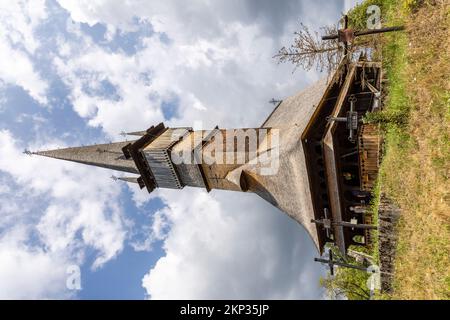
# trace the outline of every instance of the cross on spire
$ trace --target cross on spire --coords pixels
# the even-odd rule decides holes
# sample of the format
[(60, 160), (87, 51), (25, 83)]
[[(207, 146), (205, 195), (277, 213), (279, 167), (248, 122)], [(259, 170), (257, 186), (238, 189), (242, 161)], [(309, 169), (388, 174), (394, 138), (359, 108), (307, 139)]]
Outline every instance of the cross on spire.
[(282, 102), (282, 100), (277, 100), (274, 98), (273, 98), (268, 102), (274, 105), (276, 105)]

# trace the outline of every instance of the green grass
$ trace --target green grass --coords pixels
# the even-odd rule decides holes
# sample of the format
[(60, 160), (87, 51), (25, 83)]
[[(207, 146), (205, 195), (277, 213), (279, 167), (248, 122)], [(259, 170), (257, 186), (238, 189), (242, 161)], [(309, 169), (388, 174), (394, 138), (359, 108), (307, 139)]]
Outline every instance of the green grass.
[[(397, 227), (398, 241), (396, 256), (394, 290), (392, 295), (381, 294), (375, 297), (381, 299), (450, 299), (450, 111), (450, 5), (448, 1), (382, 0), (368, 0), (353, 9), (349, 14), (350, 26), (356, 29), (365, 29), (366, 10), (369, 5), (376, 4), (381, 7), (383, 26), (405, 25), (407, 31), (385, 34), (374, 38), (376, 45), (374, 57), (382, 60), (385, 83), (382, 89), (387, 92), (382, 113), (367, 116), (366, 121), (380, 123), (385, 141), (385, 150), (374, 198), (378, 199), (382, 190), (403, 210)], [(349, 282), (365, 287), (364, 273), (342, 268), (336, 275), (336, 284), (346, 288)], [(371, 248), (364, 250), (378, 260), (378, 244), (375, 240)], [(378, 217), (376, 202), (371, 205), (375, 222)], [(362, 299), (359, 295), (346, 294), (351, 299)]]
[(385, 88), (388, 92), (382, 117), (388, 119), (405, 119), (401, 121), (385, 121), (384, 126), (386, 150), (380, 174), (383, 190), (397, 202), (403, 211), (398, 227), (399, 241), (397, 251), (394, 292), (390, 298), (399, 299), (450, 299), (449, 273), (450, 269), (449, 194), (450, 146), (449, 103), (450, 65), (448, 41), (449, 37), (449, 5), (442, 2), (432, 5), (426, 2), (420, 5), (415, 1), (389, 1), (391, 3), (385, 17), (390, 24), (406, 24), (408, 32), (385, 35), (383, 43), (382, 60), (388, 82)]

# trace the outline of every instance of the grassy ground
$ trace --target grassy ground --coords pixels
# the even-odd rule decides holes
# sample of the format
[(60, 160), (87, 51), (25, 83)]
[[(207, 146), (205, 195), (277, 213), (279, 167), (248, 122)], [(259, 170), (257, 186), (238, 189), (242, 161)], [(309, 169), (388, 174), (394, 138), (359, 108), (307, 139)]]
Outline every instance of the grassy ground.
[[(391, 296), (381, 295), (376, 297), (383, 299), (450, 299), (450, 88), (450, 0), (421, 1), (415, 0), (367, 0), (349, 14), (351, 26), (357, 29), (365, 29), (367, 5), (376, 4), (381, 8), (384, 26), (405, 25), (406, 31), (373, 36), (374, 43), (378, 44), (374, 53), (375, 59), (382, 59), (386, 80), (383, 90), (388, 93), (384, 101), (384, 110), (377, 118), (382, 120), (385, 143), (385, 151), (374, 199), (378, 200), (380, 189), (396, 202), (403, 211), (397, 229), (399, 239), (396, 258), (394, 291)], [(339, 285), (345, 286), (352, 283), (365, 287), (366, 275), (343, 268), (336, 277)], [(378, 249), (376, 241), (366, 252), (372, 254), (378, 261)], [(377, 202), (372, 205), (374, 223), (377, 218)], [(359, 299), (358, 295), (346, 295), (350, 298)]]
[(417, 2), (413, 1), (385, 1), (387, 24), (404, 24), (407, 28), (407, 32), (385, 35), (383, 43), (383, 63), (388, 81), (387, 88), (388, 94), (384, 111), (386, 118), (395, 120), (386, 125), (386, 148), (380, 175), (384, 191), (399, 204), (403, 211), (398, 227), (399, 242), (397, 252), (393, 299), (450, 299), (450, 111), (450, 1)]

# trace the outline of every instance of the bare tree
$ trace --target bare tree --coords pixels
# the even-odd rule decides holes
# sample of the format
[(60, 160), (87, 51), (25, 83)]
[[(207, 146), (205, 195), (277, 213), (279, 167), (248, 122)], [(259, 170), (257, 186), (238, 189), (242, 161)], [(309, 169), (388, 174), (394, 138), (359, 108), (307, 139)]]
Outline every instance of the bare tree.
[[(289, 48), (283, 47), (279, 51), (273, 58), (277, 58), (280, 63), (289, 62), (293, 63), (297, 67), (301, 67), (308, 71), (315, 66), (318, 71), (327, 71), (328, 74), (335, 70), (342, 59), (344, 54), (337, 39), (336, 40), (322, 41), (318, 32), (311, 33), (308, 28), (302, 22), (301, 24), (300, 30), (294, 33), (295, 37), (294, 42)], [(322, 29), (325, 35), (337, 34), (337, 28), (333, 27), (324, 27)]]

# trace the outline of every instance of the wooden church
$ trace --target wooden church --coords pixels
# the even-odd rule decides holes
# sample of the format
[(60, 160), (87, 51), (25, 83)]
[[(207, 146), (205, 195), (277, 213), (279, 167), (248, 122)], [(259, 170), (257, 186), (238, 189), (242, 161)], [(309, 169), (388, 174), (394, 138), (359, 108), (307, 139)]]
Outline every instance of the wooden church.
[[(371, 191), (377, 174), (380, 144), (377, 126), (363, 123), (365, 113), (379, 108), (380, 88), (380, 65), (373, 62), (360, 61), (351, 63), (342, 63), (331, 78), (321, 80), (295, 95), (282, 100), (259, 128), (196, 130), (189, 128), (167, 128), (162, 123), (151, 127), (145, 131), (129, 133), (139, 137), (137, 140), (36, 152), (34, 154), (96, 166), (132, 174), (118, 178), (125, 181), (138, 183), (141, 188), (151, 192), (156, 188), (182, 189), (186, 186), (203, 188), (208, 192), (215, 189), (255, 193), (281, 210), (304, 227), (321, 254), (326, 243), (334, 243), (344, 255), (349, 245), (366, 245), (370, 240), (371, 219), (366, 210), (371, 198)], [(240, 151), (232, 142), (232, 158), (240, 157), (242, 161), (214, 161), (221, 148), (229, 143), (227, 138), (238, 131), (244, 134), (244, 146), (248, 146), (249, 135), (256, 135), (258, 142), (254, 153), (248, 147)], [(173, 160), (182, 154), (189, 157), (190, 161)]]

